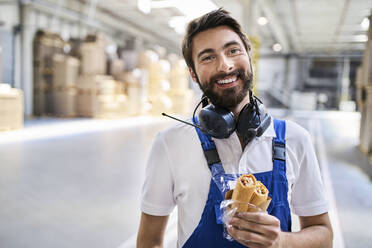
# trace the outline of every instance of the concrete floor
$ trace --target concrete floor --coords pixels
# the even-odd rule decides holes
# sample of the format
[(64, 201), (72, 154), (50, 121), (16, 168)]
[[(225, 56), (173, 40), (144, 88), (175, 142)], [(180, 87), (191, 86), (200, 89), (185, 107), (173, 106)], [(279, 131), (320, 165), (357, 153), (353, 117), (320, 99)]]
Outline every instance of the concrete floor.
[[(82, 119), (73, 120), (37, 119), (27, 121), (24, 130), (12, 132), (0, 133), (0, 248), (53, 247), (73, 248), (78, 247), (102, 248), (133, 247), (139, 221), (139, 198), (147, 156), (155, 134), (174, 122), (163, 118), (138, 117), (124, 120), (102, 121)], [(301, 124), (312, 133), (329, 195), (330, 201), (334, 201), (332, 208), (332, 219), (337, 235), (334, 247), (346, 247), (359, 248), (372, 247), (372, 232), (368, 225), (372, 218), (372, 181), (360, 167), (371, 168), (370, 161), (357, 150), (359, 125), (359, 115), (355, 113), (313, 112), (286, 112), (279, 110), (270, 110), (274, 116), (285, 116)], [(170, 241), (175, 234), (175, 221), (171, 217), (167, 237)]]

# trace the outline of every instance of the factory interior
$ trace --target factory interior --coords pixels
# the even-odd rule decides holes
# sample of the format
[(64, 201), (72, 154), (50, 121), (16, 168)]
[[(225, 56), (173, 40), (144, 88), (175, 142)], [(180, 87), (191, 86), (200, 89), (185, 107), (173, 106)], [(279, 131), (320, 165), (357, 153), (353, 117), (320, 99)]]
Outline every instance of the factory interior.
[[(0, 0), (0, 248), (126, 248), (135, 247), (141, 214), (141, 192), (150, 151), (157, 133), (180, 123), (161, 115), (166, 113), (182, 120), (191, 120), (194, 111), (202, 96), (202, 91), (190, 75), (182, 54), (181, 47), (187, 23), (204, 14), (221, 7), (229, 12), (240, 23), (252, 46), (250, 54), (253, 67), (253, 92), (264, 104), (269, 114), (276, 118), (290, 120), (300, 125), (310, 133), (318, 161), (329, 206), (329, 216), (333, 226), (333, 248), (372, 248), (372, 232), (369, 227), (372, 217), (372, 27), (372, 0), (109, 0)], [(165, 233), (164, 248), (177, 247), (177, 207), (170, 216)], [(293, 232), (300, 229), (297, 217), (293, 214)]]

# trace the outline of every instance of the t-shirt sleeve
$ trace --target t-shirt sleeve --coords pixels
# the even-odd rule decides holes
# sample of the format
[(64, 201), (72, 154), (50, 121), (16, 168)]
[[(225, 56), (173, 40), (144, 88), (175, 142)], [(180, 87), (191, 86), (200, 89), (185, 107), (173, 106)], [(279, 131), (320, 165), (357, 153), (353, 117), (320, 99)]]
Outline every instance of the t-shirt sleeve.
[(313, 216), (328, 212), (328, 202), (326, 199), (326, 190), (322, 181), (319, 164), (313, 146), (310, 135), (305, 129), (299, 127), (297, 137), (299, 137), (296, 152), (298, 156), (299, 169), (297, 177), (292, 187), (292, 195), (291, 199), (292, 211), (299, 216)]
[(141, 211), (148, 214), (158, 216), (165, 216), (171, 213), (175, 205), (173, 194), (173, 180), (166, 146), (163, 133), (159, 133), (156, 137), (149, 156), (145, 174), (145, 180), (142, 188), (141, 207)]

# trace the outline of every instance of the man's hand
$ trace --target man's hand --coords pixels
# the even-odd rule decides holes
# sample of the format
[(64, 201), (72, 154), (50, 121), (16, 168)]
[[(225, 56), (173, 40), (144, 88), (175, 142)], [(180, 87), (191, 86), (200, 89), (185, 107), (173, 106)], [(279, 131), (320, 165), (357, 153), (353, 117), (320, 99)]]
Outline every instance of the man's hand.
[(230, 235), (238, 242), (242, 244), (251, 248), (278, 248), (282, 247), (281, 242), (282, 233), (280, 227), (280, 220), (277, 218), (266, 213), (260, 212), (241, 212), (243, 213), (238, 213), (229, 221), (227, 230)]

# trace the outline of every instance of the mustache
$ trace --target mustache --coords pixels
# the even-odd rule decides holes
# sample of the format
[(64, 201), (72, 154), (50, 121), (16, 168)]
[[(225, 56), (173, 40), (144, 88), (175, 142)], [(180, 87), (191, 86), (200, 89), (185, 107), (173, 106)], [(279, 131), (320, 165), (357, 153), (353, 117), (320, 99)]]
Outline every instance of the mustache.
[(241, 75), (244, 75), (244, 70), (242, 69), (237, 69), (232, 72), (227, 74), (228, 73), (219, 73), (211, 77), (210, 82), (215, 82), (224, 78), (232, 76), (238, 76), (236, 77), (241, 78)]

